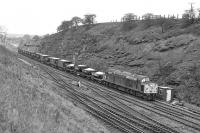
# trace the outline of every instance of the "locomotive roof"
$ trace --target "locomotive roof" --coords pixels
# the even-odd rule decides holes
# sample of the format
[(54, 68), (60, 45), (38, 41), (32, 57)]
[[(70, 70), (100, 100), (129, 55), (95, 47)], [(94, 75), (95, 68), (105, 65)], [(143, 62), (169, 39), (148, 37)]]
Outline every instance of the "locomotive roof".
[(150, 81), (145, 81), (147, 82), (142, 82), (143, 85), (148, 85), (156, 87), (158, 87), (158, 84), (156, 83), (154, 83)]
[(129, 79), (135, 80), (139, 79), (137, 80), (141, 80), (145, 78), (148, 78), (148, 76), (141, 75), (135, 74), (129, 73), (131, 72), (117, 70), (115, 69), (110, 69), (109, 68), (108, 73), (118, 74), (116, 75), (124, 76)]
[(136, 80), (137, 80), (137, 78), (133, 76), (126, 76), (127, 79)]

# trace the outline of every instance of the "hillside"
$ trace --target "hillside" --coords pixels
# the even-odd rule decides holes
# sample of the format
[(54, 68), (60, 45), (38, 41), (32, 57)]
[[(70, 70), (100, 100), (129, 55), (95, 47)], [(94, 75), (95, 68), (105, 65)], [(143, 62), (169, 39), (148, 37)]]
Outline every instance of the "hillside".
[(123, 23), (111, 23), (97, 24), (89, 27), (87, 26), (81, 26), (76, 29), (72, 29), (47, 36), (40, 40), (39, 52), (45, 53), (54, 56), (63, 58), (72, 59), (73, 52), (79, 52), (78, 60), (80, 63), (84, 63), (99, 70), (105, 70), (109, 67), (113, 67), (135, 73), (146, 75), (150, 77), (152, 81), (159, 83), (159, 85), (165, 85), (174, 87), (178, 92), (176, 96), (187, 102), (200, 106), (200, 65), (200, 25), (198, 24), (190, 26), (186, 28), (182, 28), (178, 22), (175, 22), (167, 28), (165, 28), (163, 33), (159, 25), (154, 25), (146, 27), (144, 23), (138, 23), (131, 29), (124, 28)]

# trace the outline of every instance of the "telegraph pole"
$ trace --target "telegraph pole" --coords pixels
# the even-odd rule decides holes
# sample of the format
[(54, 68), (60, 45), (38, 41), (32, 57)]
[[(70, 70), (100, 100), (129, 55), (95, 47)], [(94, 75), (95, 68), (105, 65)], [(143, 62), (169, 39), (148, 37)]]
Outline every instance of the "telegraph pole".
[(192, 2), (188, 3), (192, 6), (191, 7), (190, 11), (194, 12), (192, 11), (194, 11), (193, 4), (196, 4)]
[(190, 19), (194, 19), (195, 17), (194, 9), (193, 4), (196, 4), (192, 2), (188, 3), (190, 4), (190, 10), (189, 11)]

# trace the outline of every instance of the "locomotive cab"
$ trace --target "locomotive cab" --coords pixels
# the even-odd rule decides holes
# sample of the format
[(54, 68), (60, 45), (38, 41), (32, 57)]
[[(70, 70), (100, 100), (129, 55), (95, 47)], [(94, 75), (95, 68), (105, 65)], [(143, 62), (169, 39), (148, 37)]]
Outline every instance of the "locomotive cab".
[(154, 93), (152, 94), (156, 94), (158, 91), (158, 85), (156, 83), (146, 82), (145, 83), (141, 83), (143, 84), (141, 85), (144, 91), (144, 93), (149, 94)]
[(141, 84), (141, 89), (144, 93), (145, 94), (144, 97), (149, 100), (154, 100), (156, 96), (156, 95), (158, 92), (158, 85), (155, 83), (149, 82), (145, 82)]

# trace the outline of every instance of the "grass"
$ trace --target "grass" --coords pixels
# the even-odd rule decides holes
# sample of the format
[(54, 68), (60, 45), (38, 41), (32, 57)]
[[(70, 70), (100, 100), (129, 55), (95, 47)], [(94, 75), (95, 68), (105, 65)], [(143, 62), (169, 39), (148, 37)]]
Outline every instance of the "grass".
[(100, 124), (96, 120), (90, 116), (84, 111), (76, 106), (71, 102), (64, 99), (52, 91), (55, 86), (50, 85), (49, 82), (44, 80), (39, 77), (40, 70), (24, 64), (18, 61), (17, 56), (13, 53), (9, 51), (4, 47), (0, 45), (0, 133), (8, 132), (11, 133), (92, 133), (109, 132)]

